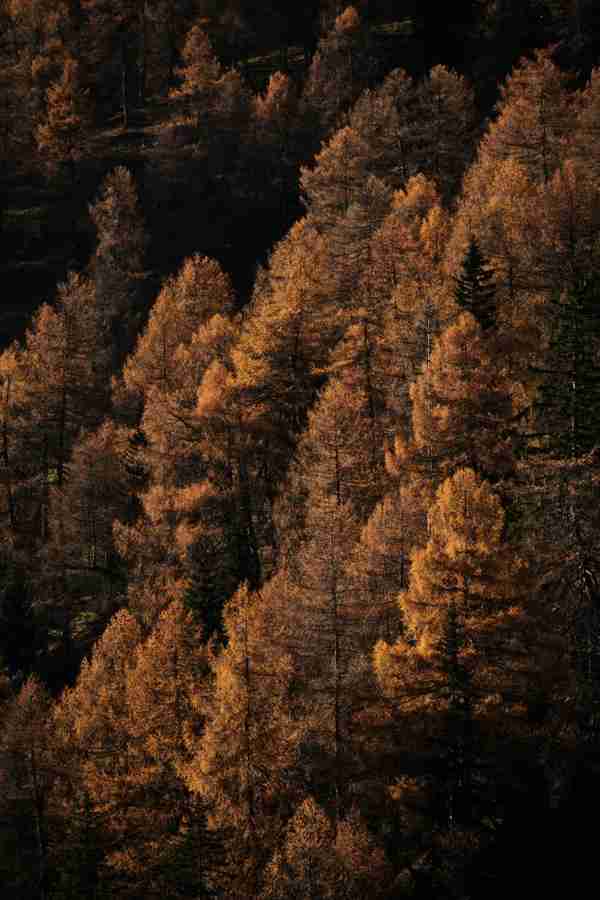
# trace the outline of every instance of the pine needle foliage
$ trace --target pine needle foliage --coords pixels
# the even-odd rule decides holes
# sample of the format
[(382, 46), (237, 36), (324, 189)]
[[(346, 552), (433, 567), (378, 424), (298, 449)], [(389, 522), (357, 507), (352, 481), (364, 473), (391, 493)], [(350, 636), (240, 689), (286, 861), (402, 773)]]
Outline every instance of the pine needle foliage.
[(461, 272), (455, 279), (455, 299), (458, 306), (470, 312), (477, 320), (484, 331), (493, 328), (496, 322), (496, 309), (494, 275), (479, 247), (475, 238), (471, 237), (464, 259)]

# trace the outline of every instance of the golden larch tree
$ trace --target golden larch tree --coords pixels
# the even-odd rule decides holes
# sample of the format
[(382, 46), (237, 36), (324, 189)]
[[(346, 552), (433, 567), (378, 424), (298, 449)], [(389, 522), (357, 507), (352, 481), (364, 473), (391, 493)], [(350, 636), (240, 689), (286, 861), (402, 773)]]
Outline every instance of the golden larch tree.
[(258, 897), (262, 868), (279, 840), (289, 804), (291, 772), (295, 761), (298, 726), (289, 713), (292, 670), (290, 658), (273, 651), (272, 630), (276, 625), (271, 618), (268, 600), (242, 586), (224, 609), (224, 618), (227, 646), (211, 662), (215, 690), (207, 706), (204, 733), (196, 742), (191, 760), (184, 768), (186, 782), (192, 793), (202, 798), (207, 805), (209, 827), (225, 838), (226, 852), (218, 878), (219, 889), (229, 898)]
[(126, 352), (130, 350), (139, 324), (140, 308), (140, 290), (144, 275), (144, 253), (146, 240), (142, 214), (133, 177), (125, 167), (119, 166), (104, 179), (98, 200), (89, 208), (90, 216), (97, 230), (98, 243), (92, 262), (97, 307), (105, 334), (105, 341), (113, 368), (118, 368)]
[(493, 340), (485, 336), (473, 315), (465, 311), (440, 337), (434, 346), (429, 362), (411, 388), (413, 439), (418, 452), (426, 454), (429, 463), (444, 477), (460, 466), (469, 466), (492, 480), (504, 476), (514, 468), (514, 452), (510, 432), (510, 423), (514, 413), (513, 395), (519, 396), (518, 387), (513, 384)]
[(392, 869), (383, 851), (369, 833), (358, 812), (354, 810), (340, 822), (336, 830), (324, 811), (312, 797), (307, 797), (299, 807), (289, 825), (283, 848), (276, 853), (266, 870), (265, 887), (262, 897), (266, 900), (278, 900), (320, 897), (332, 900), (342, 897), (348, 900), (357, 900), (367, 895), (381, 898), (389, 896)]

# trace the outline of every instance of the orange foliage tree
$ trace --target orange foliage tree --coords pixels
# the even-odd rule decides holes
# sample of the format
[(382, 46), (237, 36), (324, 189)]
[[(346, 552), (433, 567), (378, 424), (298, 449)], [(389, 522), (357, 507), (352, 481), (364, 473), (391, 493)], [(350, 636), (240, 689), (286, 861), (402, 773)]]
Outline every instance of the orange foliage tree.
[[(410, 586), (398, 596), (406, 631), (393, 647), (381, 641), (374, 652), (375, 668), (383, 689), (405, 713), (407, 750), (425, 753), (421, 760), (412, 759), (398, 783), (396, 794), (408, 817), (415, 795), (420, 793), (421, 830), (429, 817), (440, 817), (444, 828), (471, 829), (485, 814), (496, 815), (487, 775), (474, 776), (483, 759), (504, 791), (523, 790), (525, 785), (511, 785), (498, 748), (506, 742), (534, 739), (529, 752), (534, 752), (536, 728), (529, 714), (540, 702), (548, 708), (560, 672), (564, 678), (564, 647), (560, 637), (553, 633), (551, 619), (533, 596), (531, 575), (525, 556), (504, 541), (505, 514), (500, 501), (487, 483), (470, 469), (460, 469), (440, 486), (429, 514), (429, 538), (426, 545), (412, 553)], [(441, 779), (432, 779), (433, 757), (426, 758), (432, 748), (445, 761)]]
[(299, 738), (299, 724), (293, 720), (290, 707), (292, 679), (291, 661), (287, 656), (274, 651), (273, 638), (278, 626), (272, 615), (268, 597), (251, 593), (244, 584), (225, 607), (224, 618), (227, 646), (210, 661), (215, 687), (206, 708), (206, 721), (203, 735), (195, 743), (190, 761), (183, 768), (187, 785), (193, 794), (202, 798), (207, 805), (209, 828), (224, 837), (226, 849), (216, 884), (227, 898), (258, 897), (262, 867), (279, 841), (293, 792), (292, 772)]
[(392, 869), (383, 852), (369, 832), (357, 811), (352, 812), (335, 827), (323, 810), (312, 798), (308, 796), (298, 808), (289, 826), (283, 848), (277, 851), (266, 871), (264, 900), (318, 896), (328, 900), (341, 897), (351, 900), (358, 900), (368, 894), (376, 898), (391, 896)]
[(514, 455), (510, 432), (510, 422), (513, 416), (513, 395), (518, 393), (492, 340), (484, 335), (474, 316), (469, 313), (461, 313), (457, 321), (442, 334), (435, 345), (428, 364), (411, 388), (413, 407), (413, 439), (417, 451), (426, 454), (428, 461), (443, 476), (450, 474), (456, 466), (468, 466), (492, 479), (506, 475), (514, 466)]
[(93, 258), (92, 265), (98, 311), (102, 321), (113, 368), (117, 368), (126, 352), (130, 349), (139, 321), (140, 309), (139, 298), (143, 274), (145, 238), (143, 221), (133, 177), (125, 167), (119, 166), (104, 179), (99, 199), (90, 208), (90, 216), (97, 230), (98, 244)]

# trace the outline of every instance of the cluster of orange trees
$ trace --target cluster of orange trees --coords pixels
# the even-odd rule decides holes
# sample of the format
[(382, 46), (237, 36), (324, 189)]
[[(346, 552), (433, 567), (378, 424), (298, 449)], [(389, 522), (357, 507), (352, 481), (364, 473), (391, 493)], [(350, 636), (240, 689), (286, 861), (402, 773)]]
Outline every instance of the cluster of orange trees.
[[(52, 696), (35, 676), (16, 687), (7, 670), (1, 741), (2, 817), (15, 839), (0, 861), (11, 896), (239, 898), (477, 897), (500, 867), (506, 834), (527, 808), (568, 810), (582, 771), (594, 796), (600, 722), (600, 599), (598, 498), (600, 423), (600, 160), (600, 73), (576, 92), (545, 50), (519, 65), (505, 83), (496, 116), (476, 146), (472, 92), (463, 78), (439, 65), (418, 85), (399, 69), (362, 94), (300, 177), (306, 211), (258, 271), (251, 303), (240, 312), (229, 278), (215, 261), (196, 254), (165, 282), (141, 330), (137, 293), (144, 266), (144, 228), (131, 173), (118, 167), (89, 211), (98, 233), (97, 251), (85, 275), (71, 274), (52, 305), (40, 308), (23, 342), (0, 356), (0, 502), (3, 566), (25, 582), (32, 614), (45, 621), (60, 660), (84, 659), (62, 692)], [(210, 59), (201, 31), (189, 37), (181, 93), (233, 91)], [(281, 138), (288, 107), (284, 76), (275, 76), (256, 109)], [(335, 24), (340, 33), (353, 32), (356, 14), (350, 9)]]

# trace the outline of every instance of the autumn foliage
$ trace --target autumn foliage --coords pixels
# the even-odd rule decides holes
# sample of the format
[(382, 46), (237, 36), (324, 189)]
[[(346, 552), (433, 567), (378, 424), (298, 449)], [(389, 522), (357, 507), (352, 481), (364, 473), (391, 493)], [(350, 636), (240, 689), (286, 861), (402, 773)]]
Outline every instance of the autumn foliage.
[[(323, 8), (323, 30), (299, 77), (297, 57), (279, 53), (280, 70), (261, 73), (252, 58), (230, 65), (251, 37), (252, 4), (132, 3), (20, 2), (0, 3), (15, 90), (4, 118), (13, 123), (15, 97), (23, 97), (23, 120), (2, 146), (35, 152), (43, 177), (89, 181), (88, 267), (73, 260), (53, 299), (38, 308), (23, 336), (0, 354), (0, 755), (0, 875), (8, 900), (88, 897), (259, 900), (505, 897), (507, 862), (528, 827), (546, 835), (554, 811), (575, 829), (583, 794), (598, 799), (600, 735), (599, 401), (600, 361), (598, 70), (577, 90), (548, 48), (519, 60), (502, 85), (494, 118), (479, 128), (481, 94), (448, 65), (384, 71), (373, 63), (376, 41), (412, 40), (419, 18), (383, 30), (366, 7)], [(118, 82), (110, 124), (128, 161), (137, 128), (149, 139), (142, 166), (109, 157), (97, 171), (92, 160), (106, 97)], [(268, 213), (281, 225), (250, 278), (241, 278), (228, 249), (253, 253), (256, 224)], [(197, 224), (180, 247), (161, 248), (152, 228), (190, 202)], [(485, 4), (485, 34), (500, 27), (506, 4)], [(572, 17), (590, 4), (550, 4)], [(145, 120), (152, 90), (156, 128)], [(243, 239), (231, 224), (241, 208)]]

